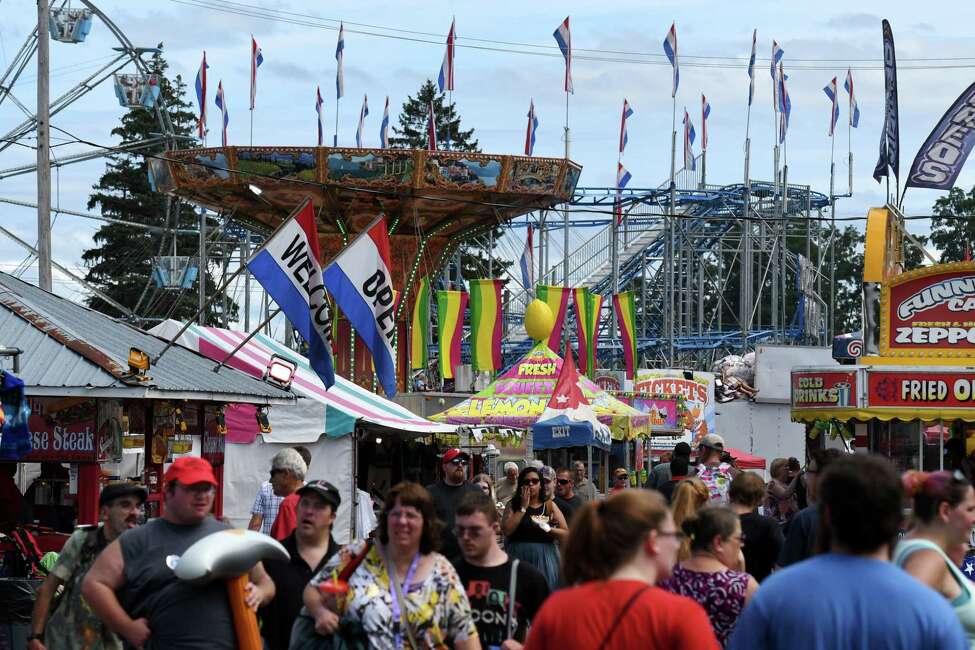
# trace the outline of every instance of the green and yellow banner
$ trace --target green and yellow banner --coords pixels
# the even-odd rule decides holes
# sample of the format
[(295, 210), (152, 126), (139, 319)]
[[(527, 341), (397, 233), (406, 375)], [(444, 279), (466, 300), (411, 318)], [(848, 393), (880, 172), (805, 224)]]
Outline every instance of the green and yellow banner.
[(446, 379), (453, 379), (456, 368), (461, 362), (461, 341), (463, 333), (463, 319), (468, 300), (468, 294), (460, 291), (447, 290), (437, 292), (439, 335), (439, 363), (441, 378)]
[(617, 318), (624, 355), (626, 370), (627, 379), (635, 379), (637, 353), (636, 344), (635, 300), (633, 291), (626, 291), (613, 296), (614, 307)]
[(602, 305), (602, 296), (595, 294), (584, 288), (575, 288), (573, 294), (577, 325), (577, 333), (579, 368), (582, 373), (591, 377), (596, 367), (599, 319)]
[(428, 278), (423, 278), (419, 282), (411, 319), (410, 350), (410, 356), (411, 370), (426, 369), (428, 362), (428, 349), (430, 341), (430, 283)]
[(494, 279), (479, 279), (470, 281), (471, 333), (471, 349), (474, 371), (500, 371), (502, 360), (501, 342), (502, 338), (502, 281)]

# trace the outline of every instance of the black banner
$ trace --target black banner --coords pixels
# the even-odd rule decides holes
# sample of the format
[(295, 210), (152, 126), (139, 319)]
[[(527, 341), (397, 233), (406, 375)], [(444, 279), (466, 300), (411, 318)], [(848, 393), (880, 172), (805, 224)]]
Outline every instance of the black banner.
[(895, 176), (899, 177), (899, 128), (895, 51), (892, 31), (889, 23), (885, 18), (882, 23), (883, 35), (885, 79), (885, 114), (884, 129), (881, 137), (879, 158), (873, 176), (879, 183), (880, 178), (888, 176), (888, 167), (892, 170)]
[(917, 153), (909, 173), (905, 186), (947, 190), (952, 188), (975, 143), (975, 83), (972, 83), (956, 100), (940, 120)]

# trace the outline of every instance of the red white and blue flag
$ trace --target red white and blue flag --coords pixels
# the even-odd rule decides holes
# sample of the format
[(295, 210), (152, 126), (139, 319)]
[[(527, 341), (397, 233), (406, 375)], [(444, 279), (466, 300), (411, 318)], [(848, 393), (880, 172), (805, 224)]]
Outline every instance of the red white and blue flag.
[(830, 121), (828, 130), (828, 134), (831, 138), (834, 134), (839, 115), (839, 108), (837, 100), (837, 78), (833, 77), (831, 81), (823, 88), (824, 92), (831, 102)]
[(257, 87), (257, 70), (263, 62), (263, 58), (261, 49), (257, 44), (252, 34), (250, 85), (250, 110), (253, 110), (255, 106)]
[(198, 135), (200, 140), (204, 140), (207, 130), (207, 122), (206, 99), (207, 90), (206, 71), (209, 66), (206, 61), (206, 54), (204, 50), (202, 62), (197, 74), (195, 83), (196, 91), (200, 113), (198, 123)]
[(688, 170), (696, 170), (696, 163), (693, 151), (693, 144), (696, 138), (696, 134), (687, 111), (685, 107), (683, 120), (684, 130), (684, 168)]
[(849, 125), (854, 128), (857, 128), (859, 123), (860, 113), (854, 92), (854, 84), (851, 70), (848, 67), (848, 72), (844, 83), (844, 87), (849, 96)]
[(446, 43), (446, 49), (438, 78), (438, 83), (439, 91), (441, 92), (454, 90), (454, 75), (455, 31), (455, 19), (452, 22)]
[(672, 22), (672, 26), (668, 32), (663, 44), (663, 48), (666, 55), (672, 66), (673, 70), (672, 77), (672, 97), (676, 97), (676, 93), (679, 85), (679, 71), (678, 52), (676, 28), (676, 24)]
[(773, 39), (772, 50), (772, 56), (770, 66), (770, 72), (773, 83), (773, 105), (774, 111), (779, 112), (781, 111), (780, 91), (778, 73), (781, 60), (784, 54), (784, 50)]
[(437, 144), (436, 123), (433, 100), (431, 100), (428, 105), (427, 128), (427, 146), (428, 150), (433, 151), (437, 150)]
[(378, 378), (387, 396), (391, 397), (396, 394), (396, 365), (393, 344), (396, 333), (396, 298), (392, 283), (390, 248), (386, 223), (381, 215), (347, 246), (324, 270), (324, 283), (327, 290), (371, 353)]
[(215, 97), (215, 105), (221, 110), (222, 118), (222, 138), (221, 140), (222, 146), (226, 147), (228, 140), (228, 132), (229, 116), (222, 86), (222, 80), (218, 82), (218, 88)]
[(751, 106), (754, 93), (754, 68), (756, 60), (757, 28), (753, 30), (753, 38), (751, 52), (748, 66), (749, 86), (748, 105)]
[(572, 59), (571, 37), (569, 23), (569, 17), (567, 16), (561, 25), (555, 31), (553, 35), (565, 59), (565, 68), (564, 91), (568, 93), (574, 93), (571, 69)]
[(615, 210), (617, 217), (617, 223), (622, 222), (622, 191), (628, 184), (632, 177), (630, 173), (624, 167), (621, 162), (618, 162), (617, 179), (616, 187), (617, 193), (615, 205)]
[(622, 113), (619, 146), (619, 153), (623, 154), (628, 141), (627, 122), (628, 118), (633, 115), (633, 110), (629, 105), (627, 99), (624, 99)]
[(519, 262), (522, 278), (522, 283), (526, 291), (530, 291), (535, 284), (534, 277), (534, 261), (533, 238), (533, 226), (529, 224), (527, 227), (527, 235), (524, 250)]
[(711, 107), (704, 94), (702, 94), (702, 137), (701, 144), (702, 152), (706, 151), (708, 144), (708, 132), (707, 123), (711, 111)]
[(530, 103), (530, 108), (527, 116), (528, 118), (525, 143), (525, 150), (524, 152), (526, 156), (532, 156), (536, 139), (536, 132), (538, 125), (538, 120), (534, 110), (533, 98)]
[(247, 268), (268, 293), (309, 346), (309, 363), (328, 390), (335, 383), (334, 364), (332, 353), (332, 317), (330, 304), (326, 296), (320, 257), (319, 243), (314, 210), (310, 201), (306, 201), (247, 262)]
[(357, 148), (362, 148), (362, 140), (364, 128), (364, 123), (365, 117), (369, 114), (367, 98), (367, 95), (364, 95), (363, 103), (361, 107), (359, 120), (355, 138)]
[(780, 110), (780, 127), (779, 140), (780, 144), (784, 142), (786, 137), (791, 115), (791, 99), (788, 93), (786, 82), (789, 78), (785, 75), (783, 65), (780, 62), (778, 73), (779, 94), (781, 103)]
[(344, 93), (344, 78), (343, 69), (344, 47), (344, 24), (340, 22), (340, 27), (336, 49), (335, 57), (337, 62), (336, 75), (336, 98), (339, 99), (343, 97)]
[(317, 142), (318, 146), (323, 146), (323, 100), (320, 91), (320, 87), (316, 87), (316, 98), (315, 109), (317, 116)]
[(388, 137), (389, 115), (389, 98), (386, 96), (384, 112), (380, 130), (380, 147), (384, 149), (388, 148)]

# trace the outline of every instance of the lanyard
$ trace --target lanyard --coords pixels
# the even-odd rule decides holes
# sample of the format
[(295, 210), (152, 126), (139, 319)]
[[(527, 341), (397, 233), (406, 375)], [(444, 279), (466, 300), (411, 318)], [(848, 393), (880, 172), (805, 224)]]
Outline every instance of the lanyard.
[[(402, 648), (402, 633), (401, 629), (402, 621), (402, 613), (400, 609), (400, 604), (395, 592), (392, 581), (396, 579), (395, 572), (395, 567), (390, 561), (388, 569), (389, 570), (391, 605), (394, 634), (394, 648)], [(401, 586), (402, 591), (404, 598), (404, 604), (408, 587), (412, 584), (414, 575), (419, 563), (420, 554), (416, 553), (410, 565), (404, 581)]]

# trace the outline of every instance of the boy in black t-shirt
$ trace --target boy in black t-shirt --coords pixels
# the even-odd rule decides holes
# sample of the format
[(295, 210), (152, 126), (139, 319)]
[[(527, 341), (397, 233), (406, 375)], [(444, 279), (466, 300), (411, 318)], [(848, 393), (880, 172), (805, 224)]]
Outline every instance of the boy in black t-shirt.
[(464, 495), (456, 511), (454, 532), (459, 542), (463, 557), (455, 560), (455, 567), (465, 587), (480, 640), (485, 649), (520, 650), (525, 639), (531, 621), (550, 593), (544, 577), (536, 568), (524, 562), (518, 562), (514, 583), (514, 603), (511, 602), (513, 562), (499, 546), (497, 540), (500, 524), (496, 505), (483, 492)]

